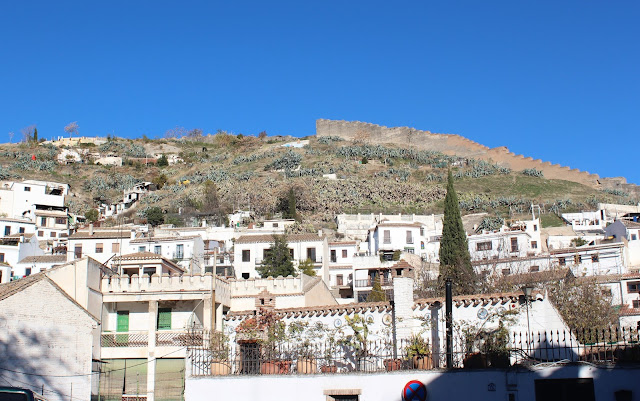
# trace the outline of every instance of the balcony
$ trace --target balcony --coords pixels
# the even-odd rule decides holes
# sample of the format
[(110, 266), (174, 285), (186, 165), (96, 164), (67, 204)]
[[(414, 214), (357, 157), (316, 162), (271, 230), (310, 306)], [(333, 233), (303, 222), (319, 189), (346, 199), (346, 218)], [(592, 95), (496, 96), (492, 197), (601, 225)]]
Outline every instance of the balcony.
[(114, 347), (148, 347), (148, 333), (145, 331), (137, 331), (135, 332), (121, 332), (105, 333), (104, 331), (101, 335), (101, 346), (109, 348)]
[[(368, 287), (372, 287), (375, 281), (375, 279), (368, 278), (366, 279), (358, 279), (354, 280), (355, 284), (355, 287), (359, 288)], [(380, 280), (381, 280), (381, 284), (383, 287), (386, 286), (392, 286), (392, 278), (387, 278), (381, 277)]]

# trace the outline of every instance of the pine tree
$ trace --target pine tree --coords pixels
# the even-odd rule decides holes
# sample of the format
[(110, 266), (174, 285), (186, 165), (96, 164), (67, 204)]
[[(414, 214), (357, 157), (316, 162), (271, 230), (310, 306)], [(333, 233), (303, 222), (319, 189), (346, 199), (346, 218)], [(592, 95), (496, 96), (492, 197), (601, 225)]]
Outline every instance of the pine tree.
[(374, 280), (371, 293), (367, 297), (366, 302), (387, 302), (387, 297), (382, 287), (381, 282), (381, 278), (380, 274), (377, 274)]
[(38, 141), (38, 132), (37, 128), (34, 128), (33, 141), (37, 143)]
[(439, 280), (442, 287), (445, 280), (452, 279), (453, 295), (469, 294), (473, 293), (476, 285), (476, 276), (471, 263), (467, 239), (462, 222), (458, 201), (458, 198), (453, 185), (453, 177), (450, 169), (448, 173), (447, 190), (445, 200), (442, 238), (440, 244), (440, 275)]
[(305, 260), (299, 264), (298, 268), (299, 272), (308, 276), (316, 276), (316, 271), (315, 271), (313, 262), (311, 259), (307, 259)]
[(284, 277), (297, 275), (292, 261), (292, 258), (285, 235), (274, 235), (273, 236), (274, 241), (271, 246), (264, 259), (262, 265), (256, 268), (257, 272), (264, 278), (270, 276), (275, 277), (282, 276)]

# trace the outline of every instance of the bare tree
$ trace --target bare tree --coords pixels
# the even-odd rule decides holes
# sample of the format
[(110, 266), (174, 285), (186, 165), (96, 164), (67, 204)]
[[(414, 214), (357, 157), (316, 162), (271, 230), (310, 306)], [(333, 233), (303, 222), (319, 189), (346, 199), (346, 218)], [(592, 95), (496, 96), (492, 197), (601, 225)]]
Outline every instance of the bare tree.
[(35, 130), (36, 126), (35, 125), (31, 125), (21, 129), (22, 137), (22, 141), (26, 143), (31, 141), (33, 133)]
[(203, 135), (203, 131), (201, 129), (197, 128), (191, 130), (186, 134), (186, 138), (187, 138), (190, 140), (196, 140), (201, 139)]
[(76, 121), (69, 123), (68, 125), (64, 127), (64, 131), (70, 135), (70, 139), (73, 135), (77, 135), (78, 133), (78, 129), (79, 127)]
[(179, 138), (187, 134), (187, 129), (183, 127), (177, 126), (175, 127), (170, 129), (165, 132), (164, 137), (167, 138)]

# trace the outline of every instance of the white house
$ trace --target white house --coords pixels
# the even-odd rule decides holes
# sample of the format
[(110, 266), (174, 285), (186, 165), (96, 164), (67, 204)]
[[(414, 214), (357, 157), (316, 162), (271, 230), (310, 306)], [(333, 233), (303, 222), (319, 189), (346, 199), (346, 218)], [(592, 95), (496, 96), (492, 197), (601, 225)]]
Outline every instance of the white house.
[(115, 256), (128, 253), (130, 248), (130, 241), (136, 238), (136, 228), (131, 226), (114, 227), (106, 228), (95, 228), (91, 224), (88, 229), (80, 230), (70, 236), (69, 235), (67, 254), (68, 261), (88, 256), (102, 263), (105, 263)]
[[(260, 276), (255, 268), (260, 265), (265, 257), (268, 253), (274, 241), (273, 235), (260, 234), (262, 235), (243, 235), (236, 239), (234, 245), (234, 267), (236, 278), (241, 279), (255, 278)], [(329, 280), (328, 267), (328, 242), (326, 237), (321, 237), (315, 234), (293, 234), (286, 237), (292, 257), (295, 266), (306, 259), (310, 259), (313, 263), (318, 276), (322, 277), (326, 284)]]
[(142, 236), (130, 240), (128, 249), (129, 253), (138, 252), (150, 252), (174, 261), (186, 271), (197, 273), (204, 270), (205, 266), (204, 259), (204, 241), (200, 235), (184, 236), (175, 236)]
[(11, 277), (16, 278), (26, 275), (21, 269), (17, 269), (18, 262), (29, 256), (37, 256), (42, 255), (45, 253), (40, 249), (37, 237), (33, 234), (14, 234), (0, 238), (0, 262), (8, 265), (12, 267)]
[(0, 365), (4, 381), (20, 387), (43, 390), (47, 400), (60, 401), (67, 400), (71, 397), (86, 400), (91, 399), (93, 385), (97, 384), (97, 376), (92, 368), (92, 360), (99, 360), (99, 349), (94, 348), (94, 332), (98, 326), (99, 321), (43, 272), (6, 284), (0, 284), (0, 322), (2, 326), (0, 333), (0, 344), (3, 344)]
[(28, 219), (16, 219), (4, 217), (0, 217), (0, 229), (3, 230), (3, 235), (5, 236), (13, 234), (32, 234), (36, 233), (36, 226), (34, 222)]
[(574, 231), (579, 232), (595, 232), (602, 233), (607, 225), (607, 220), (605, 212), (603, 209), (595, 211), (586, 211), (574, 213), (564, 213), (561, 215), (563, 219), (569, 223)]
[(47, 255), (43, 254), (36, 256), (27, 256), (20, 260), (15, 266), (13, 270), (15, 276), (20, 277), (27, 276), (47, 270), (59, 265), (67, 263), (67, 256), (64, 254), (49, 254)]
[(329, 261), (328, 265), (329, 271), (329, 285), (335, 295), (340, 298), (345, 299), (352, 299), (354, 295), (353, 290), (354, 266), (354, 259), (359, 254), (358, 250), (359, 246), (358, 241), (336, 241), (328, 243), (329, 249)]

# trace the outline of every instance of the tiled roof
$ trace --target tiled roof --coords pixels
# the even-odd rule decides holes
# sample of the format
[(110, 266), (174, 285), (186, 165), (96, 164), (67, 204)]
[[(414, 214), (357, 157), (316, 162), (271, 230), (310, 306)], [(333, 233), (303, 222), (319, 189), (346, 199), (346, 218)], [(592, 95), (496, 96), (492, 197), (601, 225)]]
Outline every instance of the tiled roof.
[(628, 220), (619, 220), (628, 228), (632, 228), (636, 229), (640, 228), (640, 223)]
[(18, 239), (22, 236), (24, 236), (25, 239), (29, 239), (36, 235), (33, 233), (17, 233), (15, 234), (8, 235), (3, 237), (3, 239)]
[(640, 308), (632, 308), (627, 305), (625, 305), (619, 310), (619, 315), (624, 316), (631, 316), (640, 315)]
[(343, 246), (356, 245), (357, 243), (357, 241), (332, 241), (334, 242), (329, 242), (329, 246)]
[(399, 222), (385, 222), (383, 221), (376, 226), (381, 227), (416, 227), (418, 228), (422, 226), (422, 223), (412, 222), (403, 223)]
[(105, 231), (95, 230), (92, 236), (88, 231), (80, 231), (73, 234), (68, 238), (73, 239), (99, 239), (122, 238), (130, 238), (131, 234), (130, 230), (120, 231)]
[(9, 282), (10, 283), (0, 284), (0, 301), (5, 299), (17, 293), (42, 280), (46, 276), (42, 273), (38, 273), (30, 276)]
[(36, 210), (34, 214), (38, 216), (53, 217), (68, 217), (68, 213), (64, 212), (48, 211), (42, 211)]
[[(273, 243), (274, 239), (272, 234), (263, 234), (261, 235), (247, 235), (241, 236), (235, 240), (235, 244), (262, 243)], [(285, 236), (288, 243), (301, 242), (322, 241), (324, 237), (320, 237), (316, 234), (293, 234)]]
[[(521, 292), (506, 292), (504, 293), (479, 294), (456, 296), (453, 297), (453, 301), (456, 306), (468, 305), (472, 304), (476, 305), (480, 304), (497, 303), (505, 303), (511, 301), (517, 301), (520, 297), (525, 295)], [(446, 301), (444, 297), (420, 299), (414, 301), (414, 309), (416, 308), (423, 309), (437, 303), (443, 304)], [(543, 298), (543, 295), (539, 291), (534, 291), (532, 295), (534, 300)]]
[(29, 256), (22, 259), (18, 263), (22, 264), (29, 263), (66, 263), (67, 259), (67, 255), (40, 255), (38, 256)]
[(393, 269), (406, 268), (413, 269), (413, 266), (408, 263), (408, 262), (404, 260), (400, 260), (389, 268)]
[(149, 260), (153, 260), (160, 259), (164, 262), (181, 271), (185, 271), (183, 268), (172, 261), (158, 254), (150, 252), (135, 252), (137, 253), (125, 254), (127, 255), (116, 256), (112, 259), (114, 262), (119, 261)]
[(129, 242), (132, 244), (149, 243), (160, 242), (183, 241), (191, 240), (197, 238), (201, 238), (201, 235), (195, 235), (191, 236), (177, 236), (155, 237), (143, 237), (134, 239)]
[[(377, 310), (391, 312), (391, 307), (389, 302), (372, 302), (370, 303), (358, 303), (343, 305), (336, 305), (309, 307), (294, 308), (276, 309), (274, 311), (277, 317), (306, 316), (329, 316), (356, 313), (360, 313)], [(226, 320), (241, 320), (246, 317), (254, 316), (254, 310), (244, 311), (229, 312), (226, 316)]]

